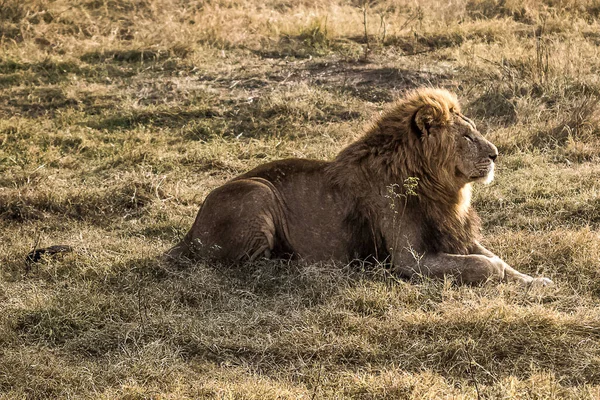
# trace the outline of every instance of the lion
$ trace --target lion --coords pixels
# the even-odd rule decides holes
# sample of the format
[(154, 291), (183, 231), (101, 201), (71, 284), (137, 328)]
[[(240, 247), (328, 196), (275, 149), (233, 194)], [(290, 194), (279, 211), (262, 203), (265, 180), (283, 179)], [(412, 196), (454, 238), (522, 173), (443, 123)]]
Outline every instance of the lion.
[(506, 280), (529, 284), (537, 282), (545, 286), (553, 282), (547, 278), (533, 278), (514, 269), (480, 244), (480, 220), (471, 205), (472, 184), (478, 182), (489, 183), (493, 178), (498, 149), (481, 135), (472, 120), (463, 115), (455, 95), (444, 89), (420, 88), (409, 92), (374, 120), (362, 137), (342, 150), (333, 161), (302, 159), (286, 159), (263, 164), (235, 178), (210, 192), (203, 203), (191, 228), (182, 241), (166, 253), (168, 258), (204, 258), (235, 261), (252, 261), (260, 257), (294, 257), (312, 261), (332, 261), (373, 260), (388, 264), (399, 275), (409, 278), (416, 275), (438, 278), (450, 275), (462, 283), (475, 284), (491, 280)]

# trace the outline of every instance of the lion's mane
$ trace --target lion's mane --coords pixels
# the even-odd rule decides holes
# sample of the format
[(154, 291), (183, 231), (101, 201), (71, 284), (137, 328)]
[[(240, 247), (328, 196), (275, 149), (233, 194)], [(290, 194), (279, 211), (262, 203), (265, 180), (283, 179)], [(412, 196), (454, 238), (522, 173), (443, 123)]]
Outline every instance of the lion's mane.
[(329, 166), (328, 171), (333, 182), (345, 191), (352, 193), (355, 200), (351, 218), (363, 215), (372, 220), (376, 220), (388, 210), (381, 210), (386, 204), (372, 201), (374, 192), (384, 198), (388, 185), (398, 184), (400, 188), (408, 177), (418, 177), (417, 196), (409, 196), (404, 212), (407, 217), (422, 221), (421, 237), (427, 251), (467, 254), (471, 244), (479, 238), (480, 225), (478, 217), (470, 205), (471, 193), (471, 184), (461, 185), (448, 161), (456, 150), (455, 139), (452, 135), (444, 133), (425, 137), (419, 124), (448, 128), (453, 122), (453, 113), (460, 112), (460, 106), (455, 96), (444, 89), (422, 88), (409, 93), (389, 107), (373, 122), (362, 138), (345, 148)]

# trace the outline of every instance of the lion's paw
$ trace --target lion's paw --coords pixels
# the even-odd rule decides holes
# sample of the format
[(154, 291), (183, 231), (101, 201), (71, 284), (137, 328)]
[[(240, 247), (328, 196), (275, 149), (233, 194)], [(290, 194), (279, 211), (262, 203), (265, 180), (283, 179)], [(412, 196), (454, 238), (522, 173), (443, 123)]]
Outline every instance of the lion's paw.
[(534, 278), (531, 283), (532, 286), (544, 287), (549, 286), (554, 284), (554, 283), (551, 279), (544, 277), (540, 277), (538, 278)]

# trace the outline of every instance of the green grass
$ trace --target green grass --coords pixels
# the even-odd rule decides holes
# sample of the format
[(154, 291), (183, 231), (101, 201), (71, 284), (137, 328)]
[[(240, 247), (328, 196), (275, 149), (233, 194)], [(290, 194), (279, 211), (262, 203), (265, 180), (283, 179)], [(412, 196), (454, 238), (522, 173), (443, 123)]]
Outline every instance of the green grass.
[[(372, 2), (367, 10), (367, 39), (359, 2), (216, 1), (212, 2), (0, 0), (0, 395), (0, 399), (91, 398), (153, 399), (164, 398), (320, 399), (453, 398), (594, 399), (600, 397), (600, 113), (599, 3), (594, 0), (459, 1), (441, 5), (436, 2)], [(457, 93), (467, 113), (500, 149), (497, 179), (489, 186), (476, 186), (474, 203), (484, 222), (484, 244), (522, 272), (552, 277), (554, 287), (527, 289), (506, 283), (471, 287), (426, 280), (402, 281), (373, 266), (262, 262), (240, 268), (202, 263), (166, 266), (158, 258), (186, 232), (209, 191), (258, 164), (286, 157), (332, 158), (345, 145), (358, 137), (371, 118), (405, 90), (424, 85), (442, 86)], [(70, 244), (75, 250), (27, 268), (24, 257), (35, 245)]]

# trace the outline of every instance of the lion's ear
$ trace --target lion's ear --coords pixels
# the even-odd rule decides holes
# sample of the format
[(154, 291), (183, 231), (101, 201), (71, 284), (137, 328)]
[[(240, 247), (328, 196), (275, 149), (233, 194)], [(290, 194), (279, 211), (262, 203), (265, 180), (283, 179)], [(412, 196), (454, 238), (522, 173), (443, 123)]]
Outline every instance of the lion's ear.
[(435, 124), (437, 115), (436, 111), (434, 107), (428, 106), (423, 106), (416, 112), (413, 118), (412, 124), (415, 131), (419, 137), (423, 135), (428, 135), (430, 132), (430, 128)]

